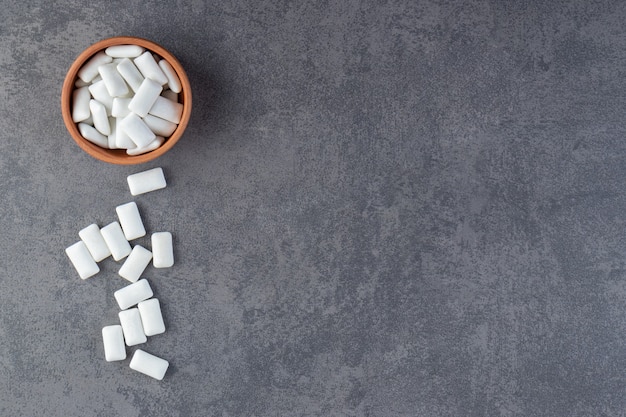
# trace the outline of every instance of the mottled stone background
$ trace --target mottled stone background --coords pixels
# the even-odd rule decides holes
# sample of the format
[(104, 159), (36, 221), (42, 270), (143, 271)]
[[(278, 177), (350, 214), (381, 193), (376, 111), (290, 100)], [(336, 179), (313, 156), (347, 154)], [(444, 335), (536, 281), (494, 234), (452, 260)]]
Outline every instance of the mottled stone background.
[[(625, 416), (626, 402), (626, 1), (278, 1), (3, 1), (0, 6), (0, 404), (0, 416)], [(94, 41), (117, 35), (141, 36), (163, 44), (183, 62), (193, 87), (194, 111), (184, 139), (161, 160), (136, 167), (113, 166), (91, 159), (72, 142), (62, 122), (59, 104), (61, 84), (73, 59)], [(114, 206), (133, 200), (139, 205), (149, 232), (167, 230), (174, 234), (177, 262), (173, 269), (145, 271), (163, 305), (167, 333), (153, 337), (141, 348), (171, 361), (170, 371), (161, 383), (129, 369), (128, 362), (105, 363), (100, 328), (118, 321), (113, 292), (124, 285), (111, 258), (101, 264), (103, 272), (83, 283), (73, 271), (63, 249), (76, 241), (78, 230), (94, 221), (102, 226), (115, 219)], [(162, 165), (169, 182), (166, 190), (131, 198), (125, 180), (127, 174)]]

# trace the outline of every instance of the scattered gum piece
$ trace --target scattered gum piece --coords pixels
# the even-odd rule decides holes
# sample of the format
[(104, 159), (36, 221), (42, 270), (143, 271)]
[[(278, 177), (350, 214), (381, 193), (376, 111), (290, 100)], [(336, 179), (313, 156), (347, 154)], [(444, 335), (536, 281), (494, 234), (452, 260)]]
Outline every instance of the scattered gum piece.
[(138, 308), (132, 308), (118, 313), (118, 314), (124, 337), (125, 342), (128, 347), (147, 342), (147, 338), (143, 330), (140, 314)]
[(145, 235), (146, 233), (136, 202), (130, 202), (116, 207), (116, 212), (125, 237), (128, 241), (136, 239)]
[(126, 239), (119, 223), (115, 221), (104, 227), (101, 230), (102, 235), (112, 254), (114, 260), (118, 261), (127, 256), (131, 251), (130, 245)]
[(126, 351), (122, 329), (121, 325), (110, 325), (102, 328), (102, 333), (105, 356), (106, 361), (110, 362), (113, 361), (120, 361), (126, 359)]
[(79, 235), (82, 241), (84, 242), (93, 258), (96, 262), (100, 262), (112, 254), (103, 237), (99, 227), (95, 224), (92, 224), (79, 231)]
[(134, 370), (142, 373), (158, 380), (162, 380), (169, 366), (169, 362), (163, 359), (148, 353), (140, 349), (137, 348), (130, 363), (130, 368)]
[(121, 310), (125, 310), (153, 296), (153, 292), (147, 280), (145, 279), (140, 279), (140, 280), (121, 289), (115, 292), (114, 296)]
[(164, 333), (165, 331), (165, 327), (160, 306), (159, 300), (155, 298), (152, 298), (138, 303), (138, 307), (140, 314), (144, 332), (146, 336), (152, 336)]
[(172, 236), (170, 232), (157, 232), (152, 234), (151, 239), (153, 255), (153, 266), (156, 268), (167, 268), (173, 266), (174, 262)]
[(80, 277), (80, 278), (84, 280), (98, 273), (100, 270), (97, 264), (93, 258), (84, 242), (81, 240), (66, 248), (66, 253)]
[(136, 282), (141, 276), (141, 275), (152, 259), (152, 252), (139, 245), (134, 246), (134, 247), (124, 263), (118, 272), (120, 276), (131, 282)]
[(156, 168), (134, 174), (127, 177), (127, 180), (131, 194), (134, 196), (161, 189), (166, 187), (166, 182), (162, 168)]

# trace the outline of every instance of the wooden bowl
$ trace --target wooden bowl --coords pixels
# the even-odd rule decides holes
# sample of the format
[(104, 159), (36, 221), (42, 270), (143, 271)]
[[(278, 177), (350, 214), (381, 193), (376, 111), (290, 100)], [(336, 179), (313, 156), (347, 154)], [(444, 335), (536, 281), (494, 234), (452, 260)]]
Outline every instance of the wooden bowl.
[[(96, 159), (113, 164), (127, 165), (144, 163), (155, 159), (162, 155), (173, 147), (181, 137), (190, 119), (192, 104), (191, 88), (187, 76), (178, 60), (169, 52), (161, 46), (153, 42), (141, 38), (121, 36), (102, 40), (90, 46), (80, 54), (69, 68), (63, 84), (61, 96), (61, 104), (62, 116), (67, 129), (74, 140), (83, 150)], [(184, 106), (180, 122), (175, 130), (169, 138), (165, 138), (163, 145), (151, 152), (135, 156), (129, 156), (124, 149), (108, 149), (102, 148), (86, 140), (80, 133), (76, 124), (72, 119), (72, 95), (77, 79), (77, 74), (81, 67), (94, 55), (110, 46), (128, 44), (139, 45), (163, 58), (173, 67), (181, 82), (182, 90), (179, 94), (179, 102)]]

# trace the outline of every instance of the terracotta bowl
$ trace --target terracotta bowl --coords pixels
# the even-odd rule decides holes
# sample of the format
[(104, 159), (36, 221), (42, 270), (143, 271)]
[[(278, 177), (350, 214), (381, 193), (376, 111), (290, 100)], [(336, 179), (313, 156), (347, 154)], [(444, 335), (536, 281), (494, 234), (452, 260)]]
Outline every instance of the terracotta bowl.
[[(144, 163), (155, 159), (167, 152), (179, 141), (190, 119), (192, 104), (191, 88), (187, 76), (178, 60), (169, 52), (161, 46), (153, 42), (138, 37), (114, 37), (102, 40), (90, 46), (80, 54), (69, 68), (62, 88), (61, 99), (61, 109), (64, 122), (70, 134), (74, 140), (83, 150), (96, 159), (113, 164), (127, 165)], [(128, 156), (124, 150), (114, 149), (104, 149), (88, 141), (81, 136), (76, 123), (72, 119), (72, 93), (75, 88), (75, 83), (78, 79), (77, 74), (81, 67), (95, 54), (113, 45), (124, 45), (131, 44), (138, 45), (156, 54), (169, 62), (177, 74), (181, 82), (182, 90), (179, 94), (179, 101), (183, 106), (183, 110), (180, 123), (170, 137), (166, 139), (162, 146), (151, 152), (135, 156)]]

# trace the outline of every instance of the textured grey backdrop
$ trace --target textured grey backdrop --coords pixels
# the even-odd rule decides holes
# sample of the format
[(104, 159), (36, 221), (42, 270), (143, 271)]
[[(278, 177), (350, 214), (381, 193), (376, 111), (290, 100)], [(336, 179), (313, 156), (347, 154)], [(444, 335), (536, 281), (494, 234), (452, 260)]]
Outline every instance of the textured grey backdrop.
[[(626, 407), (626, 186), (626, 80), (626, 1), (283, 1), (4, 1), (0, 7), (0, 416), (624, 416)], [(186, 135), (172, 151), (156, 162), (137, 167), (113, 166), (91, 159), (72, 142), (62, 123), (58, 99), (65, 72), (77, 54), (96, 40), (119, 35), (141, 36), (163, 44), (183, 62), (193, 87), (195, 109)], [(91, 221), (104, 225), (115, 219), (114, 206), (132, 200), (138, 202), (149, 231), (169, 230), (174, 234), (177, 264), (171, 270), (146, 270), (163, 308), (168, 332), (151, 338), (143, 348), (172, 362), (165, 381), (159, 382), (130, 370), (127, 363), (104, 362), (100, 328), (117, 320), (113, 292), (124, 284), (112, 259), (102, 263), (103, 272), (83, 283), (73, 271), (63, 251)], [(169, 181), (168, 189), (132, 199), (124, 182), (127, 174), (162, 165)]]

